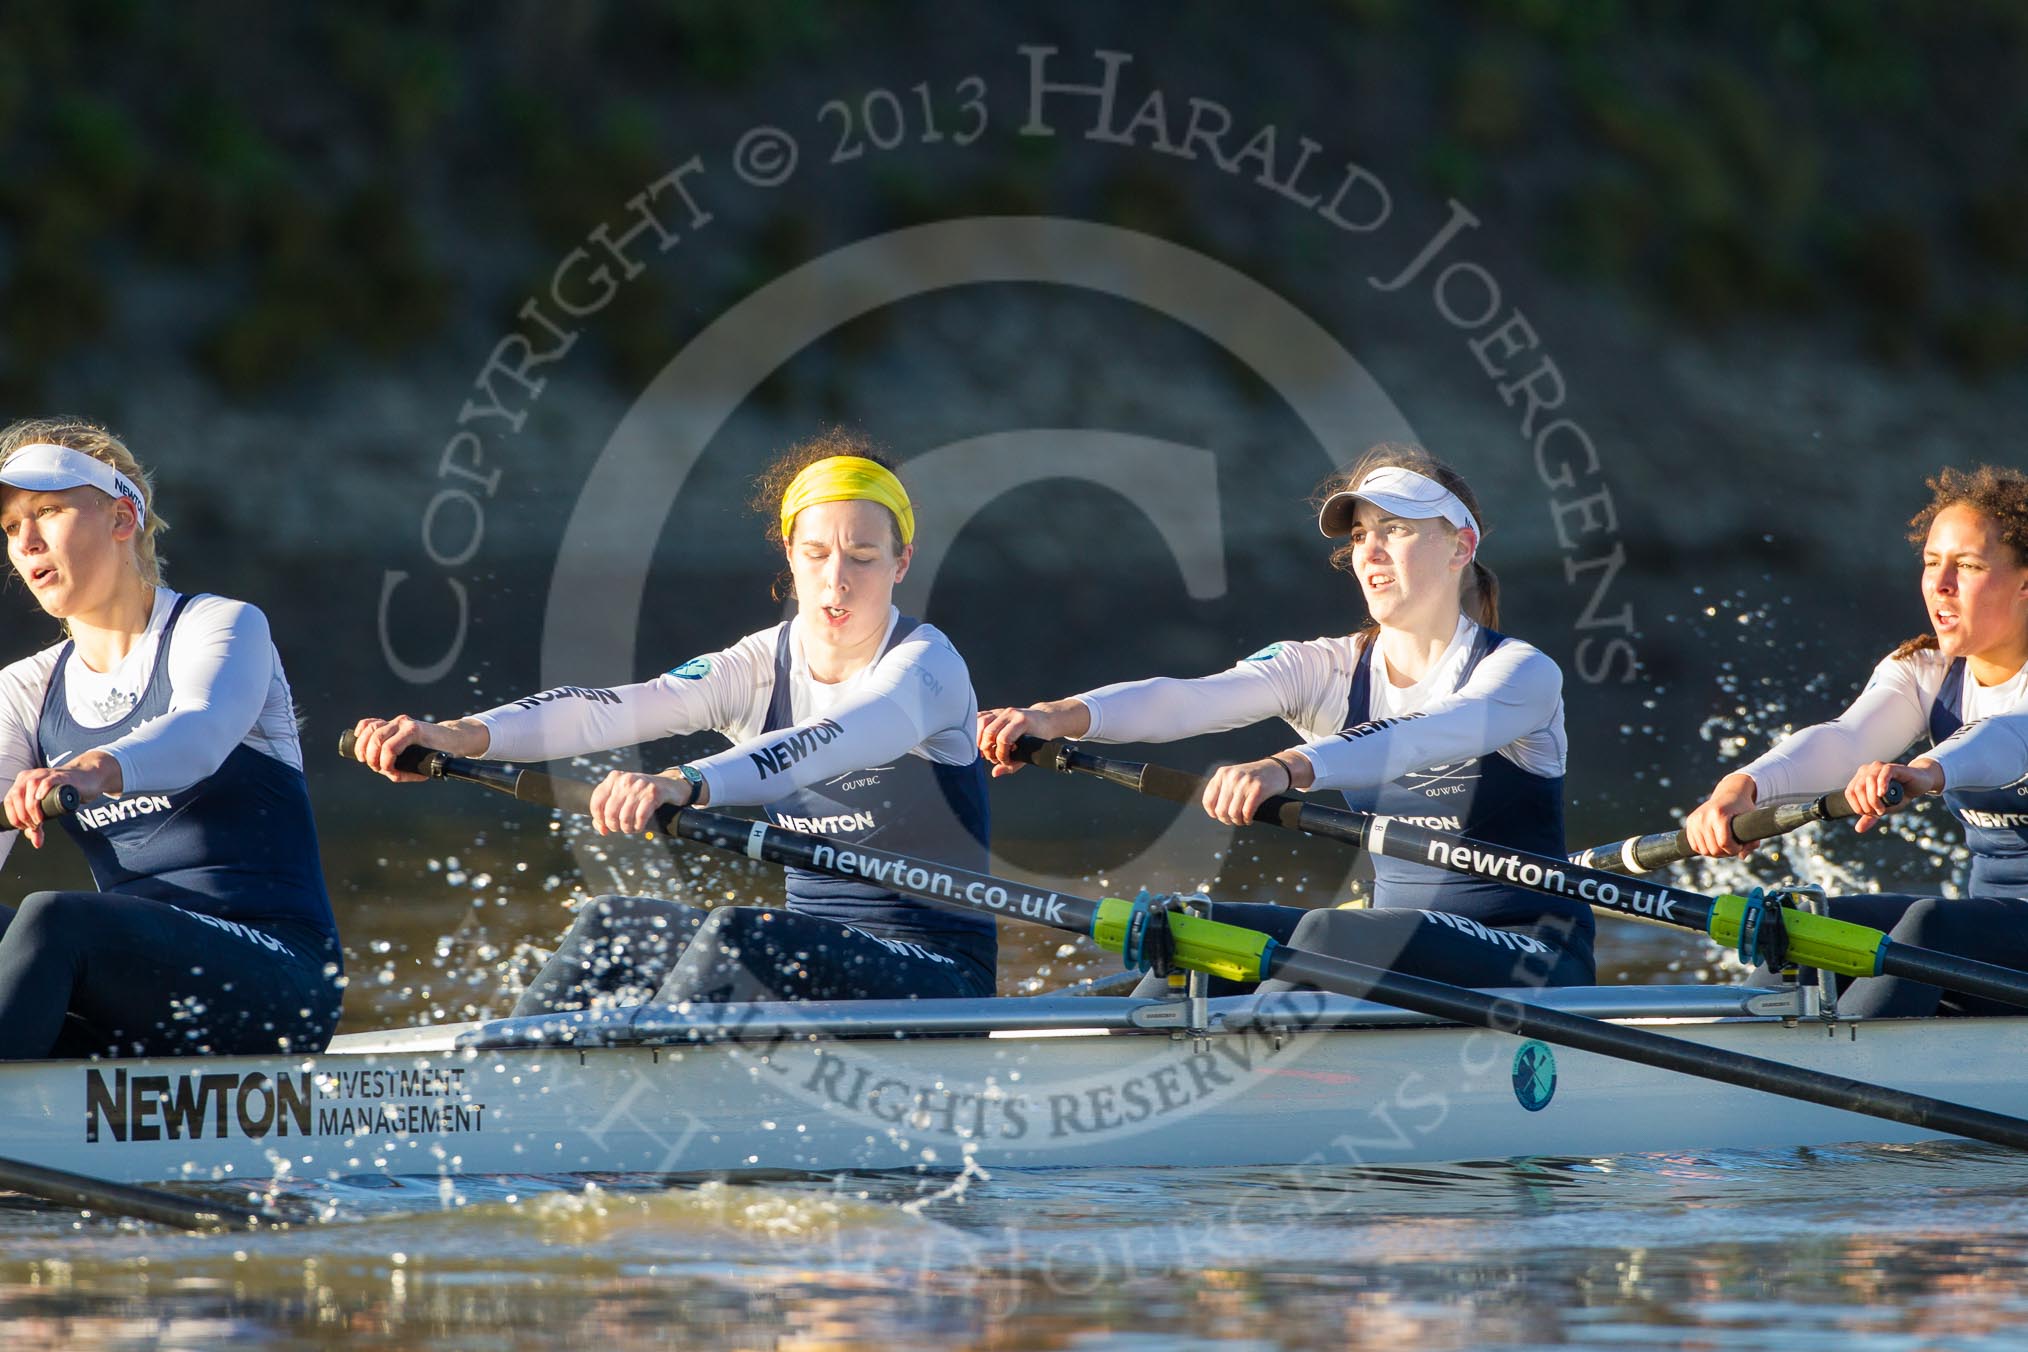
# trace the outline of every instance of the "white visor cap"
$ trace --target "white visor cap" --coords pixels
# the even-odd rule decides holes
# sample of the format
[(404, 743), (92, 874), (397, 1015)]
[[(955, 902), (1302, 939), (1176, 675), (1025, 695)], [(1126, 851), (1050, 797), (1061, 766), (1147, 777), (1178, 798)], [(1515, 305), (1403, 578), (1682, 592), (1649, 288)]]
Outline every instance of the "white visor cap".
[(36, 443), (20, 448), (0, 466), (0, 484), (37, 492), (55, 492), (81, 487), (93, 487), (112, 497), (127, 500), (134, 507), (137, 528), (146, 522), (146, 507), (140, 489), (129, 477), (105, 462), (71, 448), (45, 443)]
[(1351, 533), (1358, 501), (1369, 502), (1387, 515), (1408, 519), (1442, 518), (1458, 529), (1471, 529), (1476, 537), (1483, 534), (1473, 514), (1455, 494), (1426, 476), (1399, 466), (1384, 466), (1369, 473), (1355, 489), (1337, 491), (1326, 500), (1319, 513), (1319, 528), (1326, 537), (1341, 537)]

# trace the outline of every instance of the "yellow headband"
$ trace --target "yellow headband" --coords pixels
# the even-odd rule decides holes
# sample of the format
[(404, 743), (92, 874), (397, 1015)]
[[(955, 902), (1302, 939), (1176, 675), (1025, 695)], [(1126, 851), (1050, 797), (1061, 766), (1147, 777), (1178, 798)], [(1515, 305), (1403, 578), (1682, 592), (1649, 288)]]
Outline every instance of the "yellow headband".
[(784, 543), (791, 541), (794, 518), (807, 507), (826, 502), (866, 499), (884, 506), (895, 516), (903, 546), (912, 544), (915, 528), (913, 509), (904, 487), (892, 472), (872, 460), (857, 456), (834, 456), (810, 464), (794, 478), (784, 493), (781, 505), (781, 530)]

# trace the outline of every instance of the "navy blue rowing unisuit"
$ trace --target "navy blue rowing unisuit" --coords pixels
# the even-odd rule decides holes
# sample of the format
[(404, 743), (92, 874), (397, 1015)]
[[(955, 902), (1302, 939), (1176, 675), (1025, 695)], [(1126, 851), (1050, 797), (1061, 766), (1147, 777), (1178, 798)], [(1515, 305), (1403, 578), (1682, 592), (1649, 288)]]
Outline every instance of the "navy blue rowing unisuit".
[[(247, 924), (294, 923), (335, 942), (336, 927), (319, 860), (317, 837), (303, 772), (242, 744), (207, 779), (172, 793), (134, 793), (89, 804), (58, 821), (84, 853), (98, 889), (168, 903), (191, 912)], [(59, 765), (88, 750), (101, 747), (168, 711), (172, 692), (167, 667), (176, 624), (191, 597), (179, 597), (160, 641), (148, 685), (130, 713), (110, 726), (86, 729), (72, 718), (65, 695), (65, 673), (71, 646), (66, 644), (49, 683), (37, 728), (38, 754), (43, 765)]]
[[(1485, 842), (1559, 859), (1564, 858), (1563, 777), (1535, 775), (1493, 750), (1474, 759), (1412, 771), (1377, 788), (1346, 790), (1345, 801), (1353, 810), (1397, 817)], [(1491, 928), (1531, 930), (1539, 926), (1558, 936), (1560, 946), (1589, 963), (1596, 923), (1588, 905), (1515, 886), (1464, 876), (1378, 854), (1372, 857), (1375, 879), (1372, 905), (1376, 908), (1415, 908), (1462, 916)], [(1353, 737), (1371, 721), (1371, 663), (1364, 649), (1353, 669), (1346, 714), (1346, 734)], [(1469, 680), (1480, 662), (1508, 638), (1482, 626), (1458, 677), (1459, 687)]]
[[(789, 793), (764, 805), (769, 821), (793, 830), (812, 831), (842, 845), (865, 845), (979, 872), (987, 870), (990, 821), (985, 761), (977, 756), (966, 765), (941, 764), (905, 753), (892, 764), (862, 768)], [(886, 940), (923, 945), (981, 968), (989, 992), (997, 959), (997, 932), (993, 921), (980, 914), (940, 908), (870, 884), (792, 868), (786, 870), (785, 888), (790, 910), (844, 924)], [(783, 624), (777, 641), (773, 690), (762, 732), (792, 728), (790, 625)], [(895, 623), (883, 653), (905, 640), (923, 622), (903, 616)]]
[[(92, 803), (59, 821), (83, 851), (99, 891), (32, 892), (16, 907), (0, 906), (0, 1059), (126, 1055), (240, 1054), (319, 1051), (327, 1044), (340, 1016), (343, 959), (318, 861), (316, 836), (301, 770), (255, 748), (255, 733), (241, 729), (239, 741), (209, 776), (176, 792), (133, 791)], [(49, 651), (55, 660), (30, 717), (16, 704), (27, 753), (36, 764), (61, 766), (85, 751), (108, 747), (170, 714), (176, 669), (170, 658), (178, 622), (190, 598), (157, 598), (158, 646), (135, 704), (117, 723), (88, 729), (71, 717), (67, 686), (70, 644)], [(174, 717), (221, 722), (208, 732), (230, 737), (240, 709), (200, 703)], [(268, 644), (262, 621), (234, 642)], [(287, 685), (275, 667), (265, 695), (272, 702)], [(267, 663), (267, 655), (237, 649), (229, 656)], [(293, 726), (282, 740), (293, 750)]]
[[(1946, 788), (1943, 797), (1946, 808), (1959, 821), (1972, 856), (1967, 896), (2028, 899), (2028, 781), (2003, 787), (1969, 791)], [(1962, 716), (1966, 662), (1961, 656), (1951, 662), (1931, 710), (1928, 729), (1933, 745), (1943, 742), (1965, 724)]]

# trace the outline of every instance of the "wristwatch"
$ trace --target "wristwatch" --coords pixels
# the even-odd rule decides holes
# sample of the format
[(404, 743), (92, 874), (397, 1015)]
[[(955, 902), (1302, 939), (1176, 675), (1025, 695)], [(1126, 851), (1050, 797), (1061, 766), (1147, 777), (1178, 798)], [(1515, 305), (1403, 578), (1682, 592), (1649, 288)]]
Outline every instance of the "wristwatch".
[(690, 806), (704, 806), (707, 798), (707, 787), (703, 773), (693, 765), (685, 763), (677, 767), (680, 774), (691, 786)]

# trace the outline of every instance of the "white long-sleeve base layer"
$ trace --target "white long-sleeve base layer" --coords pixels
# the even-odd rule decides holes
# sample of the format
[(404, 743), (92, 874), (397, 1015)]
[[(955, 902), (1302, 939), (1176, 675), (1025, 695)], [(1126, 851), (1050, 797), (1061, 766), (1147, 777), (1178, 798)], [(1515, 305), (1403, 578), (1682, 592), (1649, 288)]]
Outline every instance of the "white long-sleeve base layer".
[[(103, 747), (120, 765), (124, 794), (176, 792), (209, 777), (241, 743), (300, 770), (302, 755), (291, 693), (264, 614), (251, 604), (206, 594), (190, 599), (177, 623), (168, 653), (167, 672), (173, 691), (168, 711)], [(178, 593), (158, 587), (148, 627), (138, 643), (109, 672), (92, 671), (73, 649), (63, 670), (69, 715), (83, 728), (108, 727), (122, 720), (145, 693)], [(60, 642), (0, 670), (0, 786), (36, 765), (37, 730), (42, 707), (65, 644)], [(0, 862), (9, 854), (18, 832), (0, 833)]]
[[(1856, 769), (1871, 762), (1893, 760), (1918, 741), (1926, 740), (1931, 714), (1951, 661), (1932, 648), (1900, 658), (1889, 657), (1878, 663), (1863, 691), (1838, 718), (1796, 731), (1743, 769), (1756, 784), (1757, 802), (1767, 805), (1810, 798), (1845, 787)], [(1968, 671), (1964, 680), (1961, 710), (1965, 725), (1936, 748), (1922, 753), (1942, 768), (1947, 789), (1979, 790), (2007, 787), (2028, 776), (2028, 664), (2005, 682), (1991, 687), (1979, 686)]]
[[(1099, 742), (1163, 742), (1228, 730), (1279, 717), (1301, 737), (1319, 788), (1366, 788), (1393, 781), (1407, 772), (1497, 752), (1532, 774), (1551, 778), (1565, 773), (1567, 759), (1561, 670), (1553, 660), (1525, 642), (1510, 638), (1485, 658), (1461, 688), (1457, 683), (1480, 627), (1462, 616), (1449, 646), (1424, 678), (1407, 687), (1393, 684), (1378, 643), (1359, 644), (1354, 635), (1275, 643), (1224, 671), (1200, 678), (1160, 678), (1110, 685), (1075, 697), (1089, 709), (1092, 723), (1084, 739)], [(1369, 661), (1369, 708), (1354, 715), (1383, 726), (1352, 741), (1336, 736), (1346, 725), (1355, 661)]]
[[(863, 670), (838, 683), (822, 683), (811, 678), (798, 619), (789, 624), (791, 727), (762, 734), (773, 692), (779, 624), (748, 635), (726, 649), (703, 655), (646, 682), (606, 689), (563, 687), (474, 715), (490, 732), (489, 756), (512, 761), (544, 761), (624, 747), (677, 734), (714, 730), (733, 743), (732, 748), (692, 763), (704, 776), (712, 805), (759, 805), (801, 787), (911, 754), (942, 764), (966, 765), (976, 758), (977, 703), (964, 661), (943, 633), (925, 622)], [(768, 749), (786, 741), (802, 754), (784, 770)], [(891, 607), (886, 634), (891, 634), (900, 614)]]

